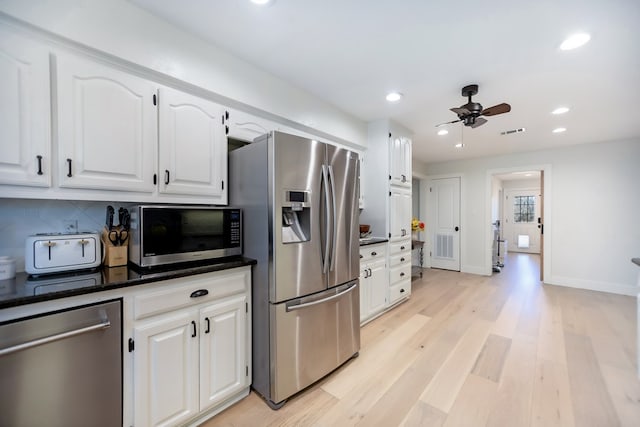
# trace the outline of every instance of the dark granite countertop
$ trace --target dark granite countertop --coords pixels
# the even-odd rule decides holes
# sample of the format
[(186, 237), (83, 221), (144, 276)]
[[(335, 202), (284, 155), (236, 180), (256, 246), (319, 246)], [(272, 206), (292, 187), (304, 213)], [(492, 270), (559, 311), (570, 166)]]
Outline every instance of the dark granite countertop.
[(170, 265), (149, 269), (140, 269), (133, 266), (111, 267), (102, 267), (97, 269), (58, 274), (44, 275), (34, 277), (24, 273), (18, 273), (14, 279), (0, 280), (0, 309), (80, 295), (139, 285), (152, 282), (184, 277), (197, 274), (219, 271), (238, 267), (257, 264), (255, 260), (243, 257), (230, 257), (214, 261)]
[(632, 261), (635, 264), (639, 266), (640, 266), (640, 258), (632, 258), (631, 262)]
[(360, 239), (360, 246), (365, 246), (374, 244), (383, 243), (388, 241), (389, 240), (385, 238), (375, 237), (366, 237), (368, 238)]

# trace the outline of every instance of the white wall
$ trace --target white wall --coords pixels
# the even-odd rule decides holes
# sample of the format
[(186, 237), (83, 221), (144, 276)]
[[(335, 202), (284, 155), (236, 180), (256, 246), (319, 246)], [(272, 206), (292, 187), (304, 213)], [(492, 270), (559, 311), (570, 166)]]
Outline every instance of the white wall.
[(550, 247), (545, 253), (548, 263), (545, 273), (546, 283), (635, 295), (636, 267), (630, 262), (631, 258), (640, 256), (640, 222), (637, 217), (640, 210), (640, 139), (633, 140), (581, 145), (550, 150), (444, 163), (428, 164), (420, 172), (429, 175), (459, 173), (463, 175), (463, 204), (462, 223), (466, 225), (462, 235), (462, 270), (470, 272), (483, 271), (490, 275), (490, 258), (491, 188), (491, 171), (520, 167), (549, 165), (551, 174), (545, 175), (545, 183), (550, 182), (550, 190), (544, 193), (551, 214), (545, 216), (545, 241)]
[(248, 110), (271, 119), (284, 118), (283, 123), (295, 126), (304, 131), (317, 130), (320, 136), (326, 135), (339, 142), (366, 147), (367, 135), (366, 123), (341, 111), (316, 97), (237, 58), (233, 55), (172, 26), (124, 0), (0, 0), (0, 12), (49, 32), (97, 50), (192, 84), (220, 95), (227, 106)]

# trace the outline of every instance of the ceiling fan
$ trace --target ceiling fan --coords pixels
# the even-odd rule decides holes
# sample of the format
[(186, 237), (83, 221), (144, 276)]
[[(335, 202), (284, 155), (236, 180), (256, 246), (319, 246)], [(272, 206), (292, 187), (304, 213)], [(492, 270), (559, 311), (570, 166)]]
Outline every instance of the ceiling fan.
[(458, 115), (458, 120), (438, 124), (436, 127), (447, 124), (462, 122), (465, 126), (469, 126), (473, 128), (479, 127), (487, 122), (487, 120), (481, 116), (491, 116), (506, 113), (511, 110), (511, 106), (507, 103), (503, 103), (484, 109), (480, 103), (472, 102), (472, 96), (478, 94), (478, 85), (474, 84), (463, 87), (461, 92), (463, 96), (468, 98), (468, 103), (458, 107), (451, 108), (449, 109)]

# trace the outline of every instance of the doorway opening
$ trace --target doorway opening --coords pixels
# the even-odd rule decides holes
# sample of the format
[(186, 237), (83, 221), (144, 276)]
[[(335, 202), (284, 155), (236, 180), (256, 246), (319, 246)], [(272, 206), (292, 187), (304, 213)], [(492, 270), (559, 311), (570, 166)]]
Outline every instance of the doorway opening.
[(549, 246), (544, 240), (545, 214), (549, 209), (548, 203), (545, 207), (545, 189), (548, 193), (550, 186), (550, 166), (545, 165), (489, 171), (488, 175), (489, 183), (489, 189), (488, 217), (490, 221), (489, 239), (491, 246), (488, 262), (492, 274), (497, 274), (508, 268), (508, 260), (512, 258), (509, 254), (532, 254), (539, 257), (539, 273), (539, 281), (544, 281), (545, 273), (545, 255), (548, 256)]

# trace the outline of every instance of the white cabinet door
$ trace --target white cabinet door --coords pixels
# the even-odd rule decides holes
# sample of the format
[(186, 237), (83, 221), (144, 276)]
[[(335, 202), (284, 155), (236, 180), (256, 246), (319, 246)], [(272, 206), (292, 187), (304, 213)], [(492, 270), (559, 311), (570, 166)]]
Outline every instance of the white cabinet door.
[(192, 310), (183, 310), (159, 317), (154, 321), (135, 327), (134, 332), (135, 347), (134, 356), (134, 385), (135, 401), (134, 414), (136, 426), (159, 426), (176, 425), (198, 414), (198, 338)]
[(386, 263), (384, 258), (373, 262), (369, 264), (370, 276), (367, 280), (369, 290), (368, 294), (370, 313), (377, 313), (383, 310), (387, 306), (388, 296), (388, 282), (386, 270)]
[(391, 190), (389, 210), (390, 208), (390, 240), (395, 240), (405, 238), (411, 234), (411, 210), (412, 198), (411, 191), (401, 188), (396, 188), (392, 187)]
[(200, 411), (205, 410), (244, 388), (248, 385), (249, 376), (247, 359), (246, 332), (247, 315), (246, 308), (246, 296), (242, 295), (223, 302), (214, 304), (200, 310), (200, 321), (202, 333), (201, 338), (200, 365)]
[(59, 182), (61, 187), (147, 192), (154, 192), (153, 178), (155, 171), (157, 136), (157, 111), (154, 103), (156, 95), (156, 84), (107, 66), (71, 56), (59, 55), (57, 59), (58, 153)]
[(404, 187), (411, 187), (411, 181), (412, 177), (411, 173), (411, 140), (405, 137), (399, 136), (392, 136), (390, 139), (389, 159), (390, 163), (390, 182), (392, 185), (396, 185)]
[(169, 88), (161, 88), (160, 93), (160, 115), (159, 153), (160, 193), (205, 196), (210, 204), (227, 204), (227, 199), (225, 186), (227, 158), (227, 148), (223, 122), (224, 107), (207, 100)]
[(359, 291), (360, 313), (360, 321), (361, 323), (370, 317), (369, 298), (368, 264), (361, 264), (360, 268), (359, 283)]
[(0, 184), (24, 185), (46, 187), (51, 185), (51, 166), (49, 59), (48, 52), (42, 47), (26, 39), (0, 28), (0, 95), (0, 159)]
[(225, 114), (225, 122), (228, 129), (228, 137), (237, 139), (248, 142), (253, 142), (254, 139), (276, 129), (276, 124), (269, 121), (238, 110), (228, 109)]

